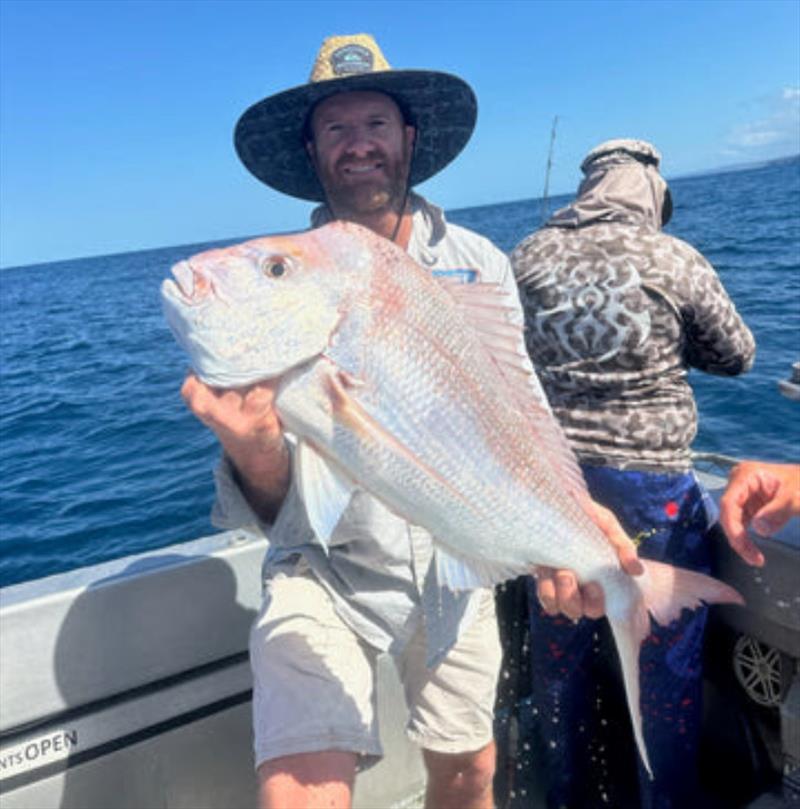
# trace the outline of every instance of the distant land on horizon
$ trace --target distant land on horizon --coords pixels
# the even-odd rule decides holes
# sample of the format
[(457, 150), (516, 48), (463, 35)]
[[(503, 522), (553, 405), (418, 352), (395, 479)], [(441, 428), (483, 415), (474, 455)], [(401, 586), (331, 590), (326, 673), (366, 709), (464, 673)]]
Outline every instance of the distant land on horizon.
[(763, 168), (771, 166), (800, 164), (800, 153), (767, 160), (735, 164), (708, 170), (702, 170), (674, 176), (665, 179), (672, 180), (682, 179), (692, 177), (716, 175)]
[[(800, 165), (800, 153), (767, 160), (736, 164), (708, 169), (677, 175), (665, 176), (666, 182), (709, 176), (713, 176), (750, 170), (755, 170), (771, 166), (784, 165), (788, 166)], [(542, 197), (527, 197), (522, 199), (461, 208), (447, 209), (453, 212), (470, 211), (492, 205), (513, 205), (528, 202), (539, 202)], [(575, 189), (568, 191), (554, 192), (548, 195), (549, 199), (575, 194)]]
[[(182, 244), (145, 247), (135, 250), (127, 250), (114, 253), (92, 254), (29, 264), (0, 267), (0, 272), (28, 267), (35, 267), (66, 262), (79, 261), (142, 252), (157, 251), (172, 248), (180, 248), (190, 252), (197, 252), (197, 248), (204, 249), (212, 245), (224, 246), (251, 239), (264, 234), (255, 234)], [(796, 164), (800, 165), (800, 153), (763, 161), (736, 164), (688, 173), (664, 178), (668, 181), (718, 175), (781, 165), (791, 166)], [(505, 205), (539, 201), (542, 197), (527, 197), (522, 199), (468, 206), (463, 208), (451, 208), (447, 211), (467, 211), (494, 205)], [(574, 190), (549, 194), (550, 199), (574, 193)]]

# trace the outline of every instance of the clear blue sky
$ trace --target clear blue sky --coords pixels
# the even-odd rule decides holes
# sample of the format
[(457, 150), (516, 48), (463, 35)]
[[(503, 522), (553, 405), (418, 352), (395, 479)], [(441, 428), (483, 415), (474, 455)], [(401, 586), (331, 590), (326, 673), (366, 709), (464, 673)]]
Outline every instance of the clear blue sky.
[(250, 176), (235, 158), (231, 131), (241, 111), (260, 98), (306, 81), (317, 48), (326, 35), (367, 31), (375, 35), (393, 67), (441, 69), (459, 74), (476, 89), (480, 110), (476, 134), (457, 161), (420, 189), (448, 209), (541, 196), (552, 118), (560, 116), (550, 187), (552, 194), (575, 189), (581, 157), (595, 144), (613, 136), (651, 139), (663, 152), (666, 177), (800, 152), (800, 4), (798, 0), (635, 2), (428, 0), (285, 2), (99, 0), (95, 2), (0, 0), (0, 265), (5, 266), (304, 228), (309, 205), (274, 193)]

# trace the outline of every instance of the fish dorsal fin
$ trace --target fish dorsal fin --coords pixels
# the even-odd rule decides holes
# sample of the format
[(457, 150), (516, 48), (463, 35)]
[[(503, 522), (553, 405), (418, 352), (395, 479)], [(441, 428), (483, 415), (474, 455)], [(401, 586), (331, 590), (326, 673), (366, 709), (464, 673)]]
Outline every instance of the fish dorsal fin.
[(337, 467), (333, 465), (312, 446), (306, 442), (300, 442), (296, 454), (296, 478), (301, 497), (305, 505), (309, 522), (317, 537), (326, 547), (343, 513), (349, 504), (356, 484)]
[(461, 283), (446, 277), (435, 278), (453, 297), (491, 355), (508, 386), (517, 407), (532, 424), (540, 438), (543, 450), (573, 496), (585, 507), (588, 495), (583, 475), (561, 427), (553, 415), (548, 401), (526, 351), (518, 301), (507, 289), (496, 283)]

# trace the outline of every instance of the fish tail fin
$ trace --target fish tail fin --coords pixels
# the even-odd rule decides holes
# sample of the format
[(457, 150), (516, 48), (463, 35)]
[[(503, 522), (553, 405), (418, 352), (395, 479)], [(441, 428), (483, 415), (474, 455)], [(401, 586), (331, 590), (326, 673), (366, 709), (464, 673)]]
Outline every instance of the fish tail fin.
[(646, 573), (633, 579), (638, 591), (626, 615), (616, 618), (608, 616), (620, 659), (626, 695), (636, 743), (644, 765), (652, 779), (653, 775), (644, 740), (640, 706), (639, 658), (641, 644), (650, 632), (649, 613), (661, 626), (678, 619), (683, 609), (695, 609), (703, 603), (721, 603), (744, 604), (744, 600), (738, 592), (729, 586), (704, 574), (641, 558)]
[(695, 609), (702, 604), (723, 603), (744, 605), (744, 600), (738, 592), (728, 585), (705, 574), (646, 559), (640, 559), (645, 568), (645, 575), (633, 579), (639, 584), (644, 596), (645, 606), (659, 624), (666, 625), (678, 618), (683, 609)]
[(643, 595), (638, 593), (633, 606), (625, 618), (616, 618), (608, 617), (621, 665), (624, 685), (636, 745), (648, 774), (652, 777), (652, 771), (644, 741), (640, 705), (639, 654), (642, 642), (650, 631), (650, 623), (647, 609)]

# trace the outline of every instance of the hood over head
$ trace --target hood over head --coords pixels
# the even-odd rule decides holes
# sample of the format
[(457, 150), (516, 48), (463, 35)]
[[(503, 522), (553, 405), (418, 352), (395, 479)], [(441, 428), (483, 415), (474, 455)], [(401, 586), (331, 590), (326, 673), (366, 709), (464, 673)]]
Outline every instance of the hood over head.
[(642, 226), (657, 230), (668, 221), (671, 204), (667, 182), (659, 175), (660, 154), (654, 146), (644, 141), (631, 139), (613, 139), (605, 142), (591, 150), (580, 166), (585, 177), (579, 187), (576, 201), (558, 211), (546, 222), (546, 227), (578, 228), (603, 222), (614, 222)]

